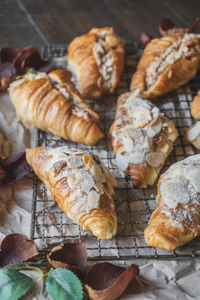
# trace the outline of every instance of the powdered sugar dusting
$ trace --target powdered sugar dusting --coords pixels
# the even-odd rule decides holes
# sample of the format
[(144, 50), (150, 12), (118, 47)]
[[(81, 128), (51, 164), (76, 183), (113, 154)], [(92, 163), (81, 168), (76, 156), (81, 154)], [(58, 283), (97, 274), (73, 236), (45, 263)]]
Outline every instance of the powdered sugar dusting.
[(200, 177), (200, 155), (195, 155), (173, 165), (166, 171), (162, 177), (160, 187), (160, 191), (162, 199), (161, 201), (162, 208), (161, 212), (173, 219), (180, 222), (186, 221), (190, 224), (194, 224), (199, 225), (197, 220), (200, 218), (200, 213), (197, 208), (199, 207), (200, 201), (200, 183), (199, 185)]

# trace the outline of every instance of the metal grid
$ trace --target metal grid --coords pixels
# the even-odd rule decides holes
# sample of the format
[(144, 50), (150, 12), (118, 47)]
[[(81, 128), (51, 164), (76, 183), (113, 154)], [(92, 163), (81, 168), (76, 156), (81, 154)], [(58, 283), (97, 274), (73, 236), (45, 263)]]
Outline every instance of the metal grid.
[[(62, 139), (38, 130), (37, 146), (46, 145), (55, 146), (66, 145), (71, 148), (87, 149), (91, 153), (99, 155), (100, 159), (111, 171), (116, 176), (118, 185), (115, 191), (115, 202), (118, 221), (118, 232), (116, 236), (110, 240), (106, 241), (99, 240), (89, 232), (85, 232), (65, 215), (59, 208), (56, 203), (52, 201), (46, 191), (45, 186), (35, 176), (33, 190), (32, 221), (31, 237), (43, 252), (52, 248), (55, 243), (59, 243), (64, 240), (79, 241), (85, 242), (88, 252), (89, 260), (124, 260), (140, 258), (141, 259), (183, 259), (200, 257), (200, 238), (197, 238), (190, 243), (174, 251), (166, 251), (147, 246), (143, 234), (144, 230), (148, 223), (150, 216), (156, 205), (155, 197), (156, 193), (156, 184), (152, 187), (145, 189), (140, 189), (132, 188), (129, 178), (125, 177), (121, 174), (116, 166), (114, 154), (112, 150), (109, 132), (109, 128), (115, 117), (115, 110), (116, 100), (119, 95), (129, 89), (130, 80), (143, 49), (138, 44), (126, 45), (126, 63), (124, 72), (119, 85), (116, 91), (113, 95), (106, 96), (99, 102), (89, 102), (99, 114), (101, 121), (100, 125), (104, 133), (104, 137), (97, 146), (88, 146), (78, 145), (71, 142), (67, 142)], [(169, 118), (173, 120), (179, 132), (179, 136), (176, 142), (172, 153), (166, 162), (161, 172), (162, 173), (173, 163), (190, 155), (199, 152), (194, 147), (184, 142), (183, 135), (187, 127), (193, 123), (190, 112), (190, 107), (193, 96), (197, 93), (200, 85), (200, 73), (190, 83), (164, 97), (159, 99), (156, 103), (160, 108)], [(43, 48), (42, 53), (44, 57), (60, 57), (66, 54), (68, 47), (60, 46)]]

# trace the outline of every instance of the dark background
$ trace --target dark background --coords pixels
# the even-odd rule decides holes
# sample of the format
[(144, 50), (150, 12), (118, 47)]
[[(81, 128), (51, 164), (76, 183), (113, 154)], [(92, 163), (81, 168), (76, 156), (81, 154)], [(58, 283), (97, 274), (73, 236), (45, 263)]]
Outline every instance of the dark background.
[(140, 33), (146, 32), (158, 37), (158, 23), (161, 18), (170, 18), (179, 26), (187, 27), (194, 23), (195, 18), (200, 14), (200, 0), (104, 0), (0, 0), (0, 46), (12, 46), (21, 47), (31, 45), (39, 47), (49, 44), (63, 44), (68, 43), (76, 36), (89, 31), (92, 27), (113, 26), (116, 30), (118, 34), (128, 42), (139, 41)]

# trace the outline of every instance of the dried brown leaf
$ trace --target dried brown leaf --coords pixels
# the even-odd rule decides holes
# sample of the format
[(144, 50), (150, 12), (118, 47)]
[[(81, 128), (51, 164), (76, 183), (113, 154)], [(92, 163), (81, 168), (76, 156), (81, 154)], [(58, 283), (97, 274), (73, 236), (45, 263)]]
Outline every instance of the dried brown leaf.
[(196, 18), (196, 23), (190, 28), (180, 28), (176, 27), (174, 23), (169, 19), (161, 19), (160, 23), (159, 24), (159, 32), (160, 32), (162, 36), (168, 36), (176, 34), (193, 33), (195, 33), (197, 30), (199, 26), (199, 18)]
[(146, 46), (152, 39), (153, 38), (152, 35), (151, 35), (147, 33), (142, 33), (140, 37), (140, 39), (143, 45)]
[(49, 254), (48, 253), (47, 258), (49, 262), (53, 267), (58, 268), (65, 268), (70, 270), (77, 274), (77, 276), (81, 277), (82, 279), (82, 273), (84, 273), (85, 267), (87, 260), (87, 254), (86, 247), (84, 243), (63, 243), (53, 248)]
[(1, 244), (0, 259), (0, 267), (2, 267), (15, 263), (19, 263), (25, 261), (27, 261), (33, 258), (38, 255), (38, 252), (35, 243), (31, 240), (28, 239), (26, 235), (16, 233), (8, 235), (4, 238)]
[(5, 178), (3, 182), (5, 184), (12, 184), (26, 175), (33, 171), (30, 165), (27, 163), (26, 158), (25, 152), (20, 152), (22, 153), (15, 154), (10, 156), (2, 162), (3, 166), (3, 167), (6, 174)]
[(128, 285), (138, 273), (139, 269), (137, 265), (132, 265), (126, 269), (122, 267), (116, 266), (110, 263), (104, 262), (106, 263), (99, 263), (93, 266), (92, 268), (88, 273), (85, 282), (85, 287), (91, 299), (96, 300), (112, 300), (116, 299), (124, 292)]
[(0, 50), (0, 91), (7, 89), (15, 74), (20, 75), (24, 74), (28, 69), (33, 68), (38, 71), (45, 72), (47, 73), (52, 70), (55, 65), (53, 58), (47, 61), (41, 59), (40, 56), (39, 49), (34, 47), (27, 47), (20, 49), (19, 48), (5, 47)]

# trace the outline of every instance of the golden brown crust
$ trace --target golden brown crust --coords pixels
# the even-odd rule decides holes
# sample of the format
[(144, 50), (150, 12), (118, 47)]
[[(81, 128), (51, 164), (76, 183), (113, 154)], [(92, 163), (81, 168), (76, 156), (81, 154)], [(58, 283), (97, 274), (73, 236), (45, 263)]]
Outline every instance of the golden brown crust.
[[(84, 154), (76, 150), (75, 154), (65, 147), (54, 149), (47, 147), (40, 147), (32, 149), (26, 149), (26, 157), (27, 161), (32, 167), (34, 171), (43, 182), (51, 194), (53, 200), (57, 202), (60, 208), (72, 219), (86, 230), (91, 230), (94, 235), (101, 239), (110, 239), (116, 234), (117, 228), (117, 220), (114, 208), (114, 204), (112, 199), (113, 187), (117, 184), (112, 174), (109, 172), (108, 177), (104, 172), (104, 168), (96, 157), (88, 154)], [(98, 184), (97, 175), (100, 170), (101, 180), (104, 175), (106, 176), (106, 181), (103, 185), (99, 183), (100, 185), (98, 206), (93, 206), (89, 211), (85, 212), (85, 201), (89, 201), (89, 196), (84, 202), (80, 195), (74, 202), (73, 193), (78, 191), (79, 193), (80, 183), (76, 183), (73, 189), (69, 186), (69, 180), (70, 174), (78, 173), (77, 168), (72, 169), (72, 173), (68, 173), (70, 168), (67, 159), (70, 157), (81, 157), (81, 159), (91, 174), (97, 174), (95, 178), (95, 183)], [(91, 190), (95, 190), (93, 186)]]
[(134, 187), (140, 187), (142, 186), (144, 182), (147, 177), (148, 173), (150, 170), (150, 166), (148, 166), (148, 164), (141, 165), (139, 164), (130, 164), (128, 168), (128, 172), (126, 173), (129, 175), (130, 179), (131, 180)]
[[(116, 155), (116, 162), (119, 168), (127, 165), (123, 170), (130, 178), (134, 187), (141, 187), (145, 188), (149, 185), (153, 185), (166, 159), (173, 149), (173, 143), (176, 139), (178, 134), (173, 122), (164, 116), (162, 116), (158, 109), (149, 102), (141, 98), (141, 95), (137, 95), (133, 93), (124, 93), (118, 99), (117, 104), (116, 117), (110, 129), (110, 133), (112, 136), (112, 143), (114, 151)], [(157, 133), (149, 135), (147, 134), (153, 127), (156, 131), (159, 128)], [(157, 119), (152, 118), (153, 110), (157, 115)], [(139, 121), (136, 126), (134, 118), (136, 118), (136, 113)], [(150, 157), (151, 154), (151, 165), (146, 157)], [(139, 155), (144, 152), (146, 152), (143, 157)], [(133, 162), (134, 159), (141, 162)], [(146, 114), (147, 122), (144, 120)], [(156, 157), (158, 163), (156, 166)], [(133, 150), (129, 150), (131, 146)], [(149, 117), (151, 118), (149, 122)]]
[[(148, 245), (158, 248), (166, 250), (173, 250), (187, 243), (193, 239), (200, 234), (200, 226), (194, 225), (187, 220), (179, 222), (177, 226), (177, 220), (172, 220), (172, 218), (161, 211), (163, 207), (162, 201), (163, 202), (160, 191), (160, 186), (164, 177), (162, 175), (159, 180), (157, 190), (158, 188), (158, 205), (156, 209), (152, 214), (148, 227), (145, 229), (144, 234), (145, 239)], [(190, 208), (192, 208), (193, 214), (193, 219), (195, 220), (195, 224), (200, 224), (200, 206), (196, 206), (191, 205)], [(179, 205), (179, 209), (183, 204)]]
[(170, 91), (176, 89), (194, 77), (200, 65), (200, 57), (199, 53), (190, 59), (187, 59), (183, 57), (179, 59), (173, 63), (169, 64), (168, 66), (158, 78), (155, 84), (151, 88), (147, 88), (146, 81), (146, 72), (148, 68), (154, 62), (156, 58), (159, 58), (172, 43), (184, 36), (181, 34), (177, 34), (172, 36), (167, 36), (160, 38), (154, 39), (147, 45), (141, 58), (138, 64), (137, 69), (135, 73), (132, 78), (130, 89), (133, 90), (139, 88), (141, 92), (148, 99), (153, 99), (158, 96), (164, 95)]
[[(69, 80), (71, 75), (68, 71), (61, 69), (48, 73), (48, 76), (40, 73), (35, 78), (31, 79), (26, 75), (22, 78), (11, 84), (9, 91), (10, 92), (11, 100), (16, 109), (16, 113), (22, 122), (28, 125), (39, 128), (43, 130), (59, 136), (67, 140), (90, 145), (96, 144), (103, 135), (97, 124), (99, 118), (96, 112), (94, 112), (90, 106), (84, 102), (84, 100), (73, 84)], [(63, 89), (67, 93), (67, 97), (63, 93)]]
[[(83, 95), (88, 98), (97, 99), (101, 98), (102, 95), (106, 93), (113, 93), (119, 81), (122, 72), (124, 67), (124, 43), (116, 34), (113, 28), (106, 27), (104, 28), (95, 28), (91, 29), (89, 33), (85, 34), (74, 39), (70, 44), (68, 50), (68, 55), (69, 69), (75, 73), (78, 79), (79, 85)], [(102, 77), (100, 73), (99, 69), (94, 53), (94, 46), (98, 41), (99, 35), (105, 34), (105, 44), (108, 50), (110, 51), (113, 58), (113, 73), (111, 82), (111, 86), (107, 87), (104, 85), (100, 84)]]
[(200, 90), (199, 90), (197, 95), (194, 97), (191, 107), (191, 113), (194, 119), (199, 120), (200, 120)]

